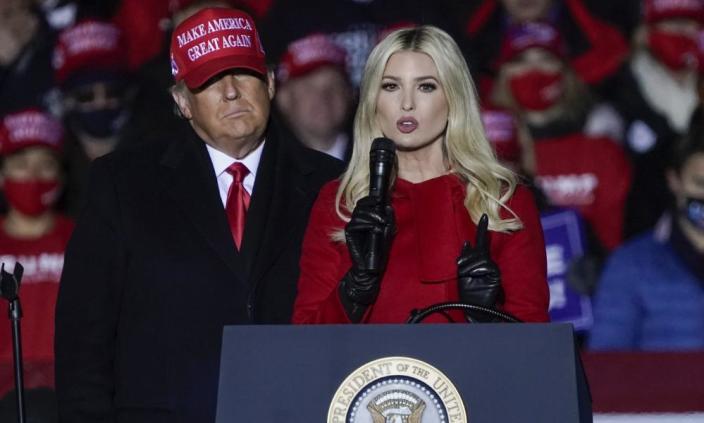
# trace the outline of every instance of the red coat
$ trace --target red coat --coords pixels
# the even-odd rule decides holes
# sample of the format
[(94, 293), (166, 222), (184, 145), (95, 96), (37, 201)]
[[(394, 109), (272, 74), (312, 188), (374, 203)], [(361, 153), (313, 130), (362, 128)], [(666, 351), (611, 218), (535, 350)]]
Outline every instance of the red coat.
[[(365, 319), (366, 323), (403, 323), (412, 309), (458, 299), (456, 259), (465, 240), (475, 243), (476, 228), (464, 207), (465, 187), (456, 176), (447, 175), (416, 184), (397, 178), (392, 198), (397, 228), (377, 302), (368, 311)], [(345, 222), (335, 214), (334, 199), (340, 181), (332, 181), (323, 187), (313, 208), (302, 248), (301, 271), (293, 317), (293, 323), (349, 323), (338, 296), (339, 281), (352, 265), (346, 244), (330, 240), (331, 233), (344, 227)], [(510, 234), (490, 232), (491, 257), (499, 265), (505, 298), (502, 309), (525, 321), (548, 321), (548, 286), (546, 280), (546, 259), (544, 243), (538, 212), (530, 192), (523, 187), (519, 187), (508, 205), (520, 218), (525, 226), (522, 230)], [(435, 316), (435, 321), (446, 321), (441, 316)]]

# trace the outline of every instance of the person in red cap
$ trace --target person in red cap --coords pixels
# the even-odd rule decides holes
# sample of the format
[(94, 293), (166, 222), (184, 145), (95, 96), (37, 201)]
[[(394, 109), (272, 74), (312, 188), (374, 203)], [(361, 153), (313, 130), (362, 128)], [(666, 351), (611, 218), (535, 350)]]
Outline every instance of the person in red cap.
[(527, 126), (527, 134), (533, 140), (529, 147), (534, 150), (534, 162), (524, 163), (524, 170), (535, 176), (537, 182), (552, 206), (577, 208), (592, 227), (600, 243), (610, 251), (622, 241), (623, 213), (630, 184), (630, 167), (626, 156), (616, 141), (604, 136), (592, 136), (586, 132), (585, 123), (590, 110), (585, 101), (585, 89), (566, 59), (565, 48), (558, 31), (550, 24), (533, 22), (510, 27), (505, 35), (499, 58), (500, 67), (492, 98), (496, 104), (513, 110), (520, 121)]
[(467, 39), (468, 54), (481, 76), (480, 83), (480, 94), (488, 91), (496, 72), (495, 65), (499, 53), (503, 35), (510, 26), (535, 22), (548, 22), (558, 29), (565, 37), (567, 47), (565, 51), (566, 58), (580, 78), (591, 86), (599, 87), (614, 76), (628, 56), (628, 46), (623, 36), (614, 26), (599, 19), (586, 7), (583, 0), (483, 0), (479, 2), (463, 2), (468, 8), (474, 7), (464, 26)]
[(277, 71), (278, 91), (276, 98), (276, 105), (298, 139), (308, 147), (328, 154), (341, 160), (347, 160), (351, 151), (350, 119), (353, 103), (353, 93), (346, 69), (346, 51), (325, 34), (312, 34), (290, 44), (280, 63)]
[(53, 60), (54, 78), (60, 93), (60, 107), (67, 133), (66, 142), (66, 159), (68, 163), (66, 202), (67, 213), (77, 216), (86, 187), (89, 163), (126, 143), (132, 136), (135, 117), (132, 112), (134, 101), (138, 91), (135, 81), (126, 66), (126, 51), (120, 29), (109, 21), (91, 18), (82, 20), (64, 29), (59, 35), (54, 47)]
[[(60, 123), (48, 114), (37, 109), (27, 109), (3, 116), (0, 120), (0, 188), (8, 204), (8, 212), (0, 218), (0, 261), (10, 273), (18, 261), (25, 267), (20, 293), (23, 308), (22, 337), (26, 388), (53, 387), (53, 367), (54, 309), (64, 258), (64, 249), (73, 228), (73, 221), (53, 210), (63, 185), (61, 154), (63, 131)], [(0, 323), (0, 369), (11, 369), (13, 358), (10, 325), (5, 321)], [(13, 379), (8, 372), (6, 377), (0, 378), (0, 398), (13, 387)], [(0, 306), (0, 315), (7, 316), (7, 302), (1, 301)]]
[(56, 82), (60, 88), (63, 98), (63, 110), (68, 128), (76, 138), (86, 157), (91, 161), (114, 150), (120, 141), (130, 117), (130, 103), (134, 98), (136, 89), (131, 81), (126, 62), (126, 51), (121, 30), (110, 22), (92, 19), (85, 19), (60, 32), (54, 52), (53, 64)]
[(642, 0), (642, 25), (633, 33), (633, 53), (608, 91), (610, 100), (625, 121), (624, 145), (634, 166), (634, 187), (628, 202), (626, 236), (632, 236), (654, 227), (668, 207), (671, 195), (665, 177), (667, 162), (672, 147), (686, 131), (690, 118), (698, 103), (697, 82), (701, 54), (699, 50), (704, 13), (704, 2), (700, 0)]
[(68, 247), (56, 312), (56, 386), (61, 421), (80, 422), (106, 421), (207, 423), (215, 420), (222, 330), (226, 324), (289, 323), (295, 294), (301, 242), (312, 204), (322, 184), (340, 174), (342, 162), (283, 138), (274, 120), (269, 118), (274, 89), (274, 74), (266, 69), (264, 49), (252, 18), (239, 10), (224, 8), (205, 8), (184, 20), (174, 29), (171, 41), (171, 68), (174, 79), (173, 98), (188, 127), (171, 137), (116, 151), (93, 162), (86, 202)]

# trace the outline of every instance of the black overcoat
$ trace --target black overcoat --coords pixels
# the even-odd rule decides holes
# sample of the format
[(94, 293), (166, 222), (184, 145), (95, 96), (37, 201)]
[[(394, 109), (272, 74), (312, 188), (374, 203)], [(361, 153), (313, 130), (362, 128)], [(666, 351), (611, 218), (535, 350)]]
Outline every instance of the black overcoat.
[[(309, 212), (321, 185), (342, 173), (342, 164), (320, 153), (300, 147), (295, 141), (281, 139), (275, 126), (270, 123), (247, 216), (242, 252), (236, 252), (206, 146), (190, 128), (177, 138), (140, 148), (116, 152), (96, 161), (92, 167), (87, 198), (67, 249), (56, 314), (56, 383), (61, 422), (214, 422), (222, 330), (226, 324), (289, 323), (299, 270), (300, 247)], [(251, 345), (255, 350), (266, 345)]]

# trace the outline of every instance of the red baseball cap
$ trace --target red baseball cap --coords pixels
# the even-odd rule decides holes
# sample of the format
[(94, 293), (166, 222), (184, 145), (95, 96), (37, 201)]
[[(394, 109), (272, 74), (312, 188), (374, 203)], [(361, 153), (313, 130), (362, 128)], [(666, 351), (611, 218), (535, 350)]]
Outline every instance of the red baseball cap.
[(61, 32), (54, 50), (53, 65), (55, 72), (55, 80), (61, 85), (65, 85), (67, 81), (79, 74), (95, 72), (102, 73), (127, 73), (127, 51), (121, 31), (117, 26), (109, 22), (89, 19), (81, 21), (73, 26), (68, 28)]
[(545, 22), (526, 22), (528, 23), (515, 24), (508, 27), (504, 35), (498, 60), (498, 65), (502, 64), (512, 59), (524, 51), (535, 47), (542, 48), (551, 52), (561, 58), (567, 58), (567, 49), (563, 39), (557, 28), (550, 24)]
[(264, 51), (253, 20), (249, 15), (239, 10), (226, 8), (205, 8), (185, 20), (175, 28), (171, 40), (170, 50), (172, 75), (177, 82), (183, 80), (188, 88), (194, 89), (199, 87), (216, 74), (229, 69), (240, 68), (251, 70), (263, 75), (267, 73)]
[(485, 132), (487, 138), (494, 149), (498, 158), (503, 161), (516, 164), (521, 162), (521, 147), (518, 138), (516, 126), (513, 115), (505, 109), (493, 108), (484, 108), (481, 112), (481, 117)]
[(63, 141), (63, 128), (60, 122), (49, 114), (38, 109), (28, 109), (5, 115), (0, 123), (0, 155), (7, 155), (27, 147), (38, 146), (47, 147), (60, 154)]
[(277, 77), (279, 82), (283, 83), (293, 78), (299, 77), (314, 71), (324, 66), (333, 66), (340, 69), (346, 76), (346, 50), (332, 41), (327, 35), (320, 33), (316, 33), (295, 41), (290, 44), (282, 58), (277, 71)]
[(662, 20), (669, 19), (686, 18), (695, 20), (700, 22), (704, 21), (704, 0), (643, 0), (643, 12), (646, 23), (654, 23)]

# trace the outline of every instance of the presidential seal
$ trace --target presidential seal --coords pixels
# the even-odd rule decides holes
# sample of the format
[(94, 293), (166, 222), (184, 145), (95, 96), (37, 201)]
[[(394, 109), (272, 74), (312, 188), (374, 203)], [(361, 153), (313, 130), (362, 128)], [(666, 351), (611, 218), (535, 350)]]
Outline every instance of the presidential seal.
[(333, 397), (328, 413), (327, 423), (467, 423), (468, 419), (464, 405), (458, 391), (447, 377), (436, 368), (420, 360), (404, 357), (386, 357), (367, 363), (350, 374), (342, 383)]

